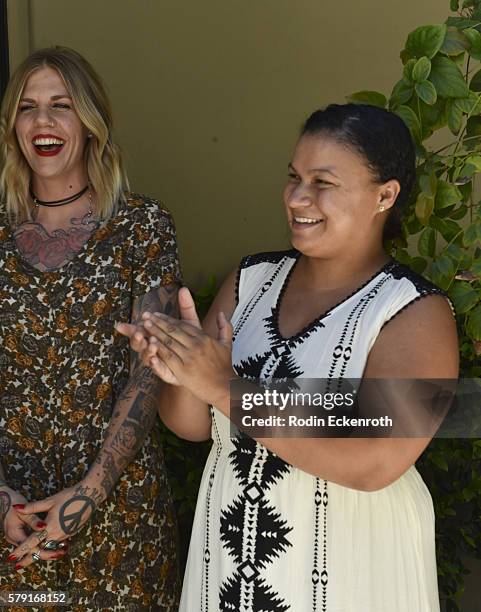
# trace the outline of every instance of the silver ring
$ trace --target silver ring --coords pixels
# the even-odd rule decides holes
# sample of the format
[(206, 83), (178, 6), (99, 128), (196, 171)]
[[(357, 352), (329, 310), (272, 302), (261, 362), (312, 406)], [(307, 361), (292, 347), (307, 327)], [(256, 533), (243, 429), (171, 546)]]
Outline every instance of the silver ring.
[(32, 558), (36, 561), (37, 561), (41, 560), (41, 556), (40, 555), (38, 552), (33, 552), (32, 554)]
[(42, 546), (43, 549), (46, 550), (52, 550), (54, 551), (58, 549), (59, 547), (59, 543), (53, 540), (47, 540)]

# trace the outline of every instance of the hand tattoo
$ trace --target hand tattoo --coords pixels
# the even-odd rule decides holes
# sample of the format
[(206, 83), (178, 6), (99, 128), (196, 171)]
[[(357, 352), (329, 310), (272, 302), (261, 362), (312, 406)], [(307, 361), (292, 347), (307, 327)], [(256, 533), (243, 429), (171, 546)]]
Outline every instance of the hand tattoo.
[[(88, 519), (95, 509), (95, 503), (90, 497), (83, 495), (75, 495), (61, 506), (59, 513), (59, 520), (60, 526), (66, 535), (72, 535), (80, 530), (85, 520)], [(76, 505), (76, 509), (71, 508)]]

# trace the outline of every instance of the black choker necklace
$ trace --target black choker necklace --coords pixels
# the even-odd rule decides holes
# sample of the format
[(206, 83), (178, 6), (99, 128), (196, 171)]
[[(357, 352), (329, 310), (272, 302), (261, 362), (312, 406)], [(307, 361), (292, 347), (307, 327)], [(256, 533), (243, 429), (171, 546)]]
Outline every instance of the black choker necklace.
[(43, 201), (38, 199), (30, 188), (30, 194), (34, 203), (36, 207), (41, 206), (53, 207), (62, 206), (73, 202), (77, 200), (85, 194), (89, 188), (89, 184), (87, 184), (82, 190), (75, 194), (66, 198), (55, 201)]

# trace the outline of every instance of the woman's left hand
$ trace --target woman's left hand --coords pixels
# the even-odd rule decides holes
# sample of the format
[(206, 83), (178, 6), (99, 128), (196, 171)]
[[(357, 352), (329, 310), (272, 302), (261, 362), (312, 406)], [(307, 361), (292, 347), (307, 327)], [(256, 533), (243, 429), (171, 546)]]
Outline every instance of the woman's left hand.
[(213, 405), (229, 396), (229, 381), (236, 376), (232, 366), (232, 327), (222, 312), (217, 315), (218, 335), (217, 339), (212, 338), (202, 330), (192, 297), (188, 289), (182, 288), (179, 292), (179, 301), (185, 307), (181, 309), (181, 321), (160, 313), (143, 313), (143, 327), (150, 336), (147, 356), (149, 365), (158, 376), (170, 383), (174, 376), (178, 383), (186, 388), (200, 399)]
[[(97, 490), (89, 487), (82, 482), (74, 487), (67, 488), (52, 496), (42, 500), (28, 503), (23, 506), (14, 506), (19, 516), (43, 513), (47, 513), (42, 531), (37, 531), (33, 533), (16, 548), (11, 553), (11, 560), (15, 556), (16, 568), (21, 569), (35, 562), (31, 553), (38, 553), (41, 559), (53, 558), (41, 547), (48, 541), (52, 541), (57, 544), (66, 540), (80, 530), (88, 522), (101, 498), (97, 494)], [(65, 549), (57, 551), (59, 556), (65, 554)]]

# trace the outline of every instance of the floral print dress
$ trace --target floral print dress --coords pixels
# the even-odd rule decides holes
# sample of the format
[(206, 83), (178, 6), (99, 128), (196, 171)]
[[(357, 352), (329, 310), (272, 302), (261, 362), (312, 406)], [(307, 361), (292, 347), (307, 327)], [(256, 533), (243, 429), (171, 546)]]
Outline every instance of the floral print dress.
[[(73, 260), (53, 272), (38, 271), (19, 255), (4, 211), (0, 211), (0, 458), (9, 486), (31, 500), (40, 500), (75, 484), (84, 477), (99, 452), (115, 403), (129, 376), (129, 341), (113, 329), (116, 323), (130, 321), (134, 299), (157, 287), (179, 281), (180, 275), (174, 227), (169, 213), (160, 203), (143, 196), (129, 195), (113, 217), (99, 226)], [(96, 511), (85, 527), (70, 539), (69, 553), (63, 560), (37, 562), (18, 572), (6, 559), (12, 547), (0, 536), (0, 589), (5, 591), (22, 590), (67, 591), (72, 602), (70, 609), (76, 612), (107, 610), (140, 612), (150, 610), (172, 612), (177, 610), (178, 585), (175, 518), (159, 440), (157, 422), (141, 449), (120, 478), (110, 496)], [(17, 611), (33, 609), (16, 607)]]

